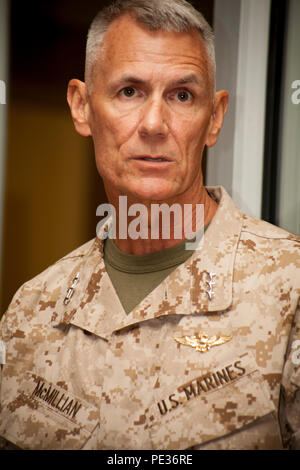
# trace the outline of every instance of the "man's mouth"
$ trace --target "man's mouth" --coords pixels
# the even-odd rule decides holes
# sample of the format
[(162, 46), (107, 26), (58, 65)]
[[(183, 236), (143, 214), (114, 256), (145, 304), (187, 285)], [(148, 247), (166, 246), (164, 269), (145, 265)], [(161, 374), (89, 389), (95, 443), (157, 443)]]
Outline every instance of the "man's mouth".
[(170, 162), (170, 161), (167, 157), (163, 156), (150, 156), (146, 155), (144, 156), (140, 156), (135, 158), (135, 160), (139, 160), (151, 162), (155, 163), (158, 162)]
[(167, 161), (166, 159), (162, 158), (156, 158), (146, 157), (142, 157), (142, 160), (146, 161), (155, 162), (160, 162)]

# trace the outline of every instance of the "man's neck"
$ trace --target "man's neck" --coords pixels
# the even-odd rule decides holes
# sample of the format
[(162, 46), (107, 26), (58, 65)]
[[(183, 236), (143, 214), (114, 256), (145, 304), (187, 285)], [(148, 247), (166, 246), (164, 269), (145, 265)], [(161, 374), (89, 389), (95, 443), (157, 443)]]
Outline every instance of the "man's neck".
[[(150, 202), (144, 204), (147, 211), (148, 217), (147, 226), (143, 228), (145, 233), (147, 237), (134, 239), (129, 232), (125, 238), (119, 236), (119, 232), (120, 214), (122, 221), (126, 220), (127, 229), (130, 225), (139, 214), (135, 217), (128, 217), (128, 214), (124, 215), (124, 208), (120, 208), (119, 203), (115, 200), (113, 204), (116, 210), (116, 236), (115, 243), (120, 250), (127, 254), (140, 255), (148, 254), (160, 251), (171, 247), (190, 237), (194, 233), (200, 230), (212, 220), (217, 210), (217, 204), (209, 195), (204, 187), (203, 187), (195, 202), (191, 203), (176, 202), (177, 206), (181, 215), (180, 225), (175, 220), (170, 210), (171, 217), (170, 219), (170, 227), (162, 227), (162, 218), (159, 219), (159, 229), (154, 239), (153, 236), (154, 224), (157, 228), (158, 219), (153, 219), (153, 213), (152, 209), (153, 205), (158, 205), (158, 203)], [(192, 227), (192, 232), (187, 233), (186, 227)], [(133, 206), (134, 202), (130, 201), (128, 204), (128, 208)], [(166, 207), (173, 207), (171, 203), (166, 203)], [(204, 211), (198, 210), (201, 204)], [(133, 225), (136, 229), (137, 222)], [(168, 229), (164, 232), (162, 229)], [(201, 217), (198, 217), (200, 212)], [(139, 232), (141, 228), (139, 225)]]

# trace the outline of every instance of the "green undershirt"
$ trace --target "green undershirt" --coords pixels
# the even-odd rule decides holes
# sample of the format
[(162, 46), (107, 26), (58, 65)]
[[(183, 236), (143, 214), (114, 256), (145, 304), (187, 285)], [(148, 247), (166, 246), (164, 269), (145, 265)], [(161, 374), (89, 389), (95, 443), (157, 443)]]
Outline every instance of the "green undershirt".
[(104, 244), (104, 260), (106, 269), (117, 294), (127, 315), (175, 269), (192, 255), (194, 251), (185, 249), (185, 240), (170, 248), (154, 253), (143, 255), (133, 255), (127, 254), (118, 249), (113, 240), (108, 238)]

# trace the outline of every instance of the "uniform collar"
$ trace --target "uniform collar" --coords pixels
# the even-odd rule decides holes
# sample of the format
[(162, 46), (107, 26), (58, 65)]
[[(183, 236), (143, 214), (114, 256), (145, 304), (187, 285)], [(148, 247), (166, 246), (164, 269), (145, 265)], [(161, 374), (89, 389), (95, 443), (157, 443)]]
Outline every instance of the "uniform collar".
[(130, 314), (126, 315), (107, 273), (105, 269), (103, 258), (103, 243), (100, 238), (96, 238), (92, 247), (80, 266), (80, 280), (68, 305), (64, 305), (64, 295), (59, 301), (60, 314), (55, 324), (72, 324), (104, 338), (108, 339), (113, 332), (141, 322), (168, 315), (189, 315), (204, 312), (226, 311), (232, 304), (232, 292), (233, 270), (237, 247), (240, 236), (243, 220), (243, 215), (222, 187), (208, 187), (207, 189), (211, 196), (218, 204), (218, 209), (204, 236), (203, 242), (190, 258), (176, 269), (133, 310)]

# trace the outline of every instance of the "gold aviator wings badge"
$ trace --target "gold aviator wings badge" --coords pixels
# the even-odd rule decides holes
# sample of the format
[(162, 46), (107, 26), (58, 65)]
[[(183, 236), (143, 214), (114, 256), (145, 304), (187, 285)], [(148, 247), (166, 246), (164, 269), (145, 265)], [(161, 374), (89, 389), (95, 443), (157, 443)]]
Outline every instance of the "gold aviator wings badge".
[(231, 340), (233, 336), (213, 336), (209, 337), (206, 333), (189, 336), (188, 335), (180, 337), (174, 337), (175, 341), (181, 344), (195, 348), (199, 352), (206, 352), (215, 346), (221, 345)]

